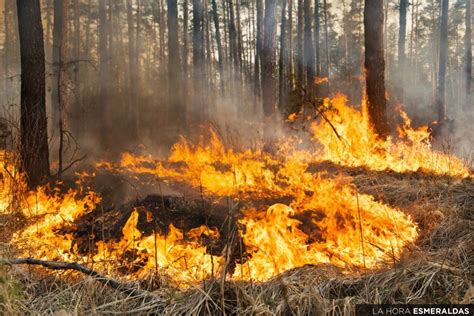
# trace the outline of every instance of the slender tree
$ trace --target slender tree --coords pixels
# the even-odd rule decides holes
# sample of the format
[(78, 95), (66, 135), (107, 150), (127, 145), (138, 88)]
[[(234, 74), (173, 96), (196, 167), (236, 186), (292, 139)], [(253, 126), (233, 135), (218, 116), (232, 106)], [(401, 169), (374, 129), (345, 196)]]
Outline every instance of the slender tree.
[(286, 29), (286, 1), (283, 1), (281, 8), (281, 19), (280, 38), (280, 42), (279, 63), (278, 67), (279, 71), (279, 105), (280, 111), (284, 112), (283, 111), (285, 99), (285, 62), (287, 57), (286, 53), (287, 49), (287, 39), (286, 41), (287, 36)]
[(386, 120), (386, 107), (385, 84), (385, 77), (384, 79), (385, 68), (383, 44), (383, 1), (373, 0), (365, 0), (364, 17), (365, 58), (366, 80), (366, 91), (368, 103), (368, 110), (369, 120), (372, 127), (377, 135), (382, 138), (386, 137), (389, 132), (388, 126)]
[(406, 36), (406, 32), (407, 14), (408, 0), (400, 0), (399, 13), (399, 27), (398, 50), (398, 66), (400, 70), (401, 70), (405, 62), (405, 50)]
[(442, 124), (446, 118), (445, 97), (446, 91), (446, 71), (447, 59), (448, 22), (448, 18), (449, 0), (442, 0), (441, 22), (440, 25), (439, 52), (439, 60), (438, 83), (436, 101), (437, 108), (438, 114), (438, 123)]
[(261, 84), (262, 84), (261, 80), (262, 62), (263, 40), (263, 0), (256, 0), (256, 16), (257, 14), (256, 22), (257, 26), (256, 29), (256, 45), (255, 68), (255, 95), (260, 97), (261, 91)]
[(224, 60), (222, 44), (221, 37), (219, 21), (219, 19), (216, 0), (211, 0), (213, 23), (214, 23), (215, 35), (217, 45), (218, 59), (219, 72), (220, 76), (221, 88), (222, 92), (224, 88), (224, 83), (225, 83), (223, 78), (224, 72)]
[(205, 57), (204, 44), (204, 32), (203, 21), (204, 23), (202, 0), (193, 0), (193, 72), (194, 94), (194, 98), (197, 108), (198, 118), (202, 119), (204, 116), (204, 104), (203, 99), (204, 97), (203, 92), (203, 88), (202, 84), (205, 78), (203, 78), (204, 74), (204, 61)]
[(275, 79), (275, 44), (276, 22), (275, 12), (276, 10), (276, 0), (266, 0), (265, 3), (264, 30), (264, 37), (262, 57), (262, 79), (263, 101), (263, 108), (265, 117), (269, 117), (274, 114), (276, 102), (275, 94), (276, 90)]
[(465, 36), (465, 63), (466, 85), (466, 95), (469, 96), (471, 95), (472, 85), (472, 0), (466, 0), (466, 8), (465, 29), (466, 27)]
[(314, 26), (314, 34), (315, 40), (314, 38), (315, 46), (315, 73), (317, 77), (321, 77), (321, 67), (320, 46), (320, 26), (319, 5), (319, 0), (315, 0), (314, 17), (315, 17)]
[(47, 132), (47, 126), (45, 94), (45, 58), (44, 51), (43, 32), (39, 0), (17, 0), (17, 11), (19, 30), (21, 67), (21, 82), (20, 137), (21, 144), (20, 149), (21, 166), (27, 177), (27, 182), (30, 188), (33, 188), (46, 180), (49, 176), (49, 156)]
[(298, 19), (297, 26), (296, 52), (297, 70), (298, 85), (305, 86), (304, 58), (303, 44), (304, 38), (304, 17), (303, 0), (298, 0), (298, 4), (297, 19)]
[(179, 85), (180, 78), (179, 74), (181, 69), (180, 64), (179, 48), (178, 27), (178, 15), (177, 0), (167, 0), (168, 8), (168, 17), (167, 21), (168, 27), (168, 92), (169, 106), (168, 113), (170, 124), (180, 127), (183, 123), (184, 115), (184, 106), (181, 101), (179, 93), (177, 93), (176, 89)]
[(307, 88), (311, 90), (314, 86), (314, 54), (313, 49), (312, 26), (312, 21), (311, 0), (304, 0), (304, 64), (306, 76)]

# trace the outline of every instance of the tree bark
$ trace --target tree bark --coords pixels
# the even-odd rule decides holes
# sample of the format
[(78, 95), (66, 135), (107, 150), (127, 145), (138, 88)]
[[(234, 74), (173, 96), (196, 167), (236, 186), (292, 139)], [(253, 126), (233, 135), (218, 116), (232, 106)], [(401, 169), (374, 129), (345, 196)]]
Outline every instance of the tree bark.
[(466, 95), (468, 96), (467, 100), (470, 100), (470, 98), (472, 87), (472, 0), (466, 0), (466, 17), (465, 22), (466, 26), (465, 37), (465, 64), (466, 86)]
[(168, 111), (169, 121), (172, 126), (179, 126), (183, 124), (182, 120), (184, 119), (184, 106), (181, 101), (179, 93), (176, 89), (180, 85), (179, 81), (180, 65), (178, 27), (178, 15), (177, 0), (167, 0), (168, 8), (168, 18), (167, 22), (168, 26), (168, 87), (169, 109)]
[(406, 32), (407, 14), (408, 0), (400, 0), (399, 15), (399, 28), (398, 51), (398, 64), (399, 70), (403, 71), (402, 70), (405, 62), (405, 50), (406, 36)]
[(296, 52), (297, 70), (297, 77), (298, 85), (305, 87), (304, 57), (303, 47), (304, 35), (304, 21), (303, 0), (298, 0), (298, 4), (297, 19), (298, 19), (297, 26)]
[(315, 46), (315, 53), (316, 57), (315, 62), (315, 72), (317, 77), (321, 77), (321, 67), (320, 46), (320, 26), (319, 5), (319, 0), (315, 0), (314, 16), (315, 18), (314, 26)]
[(386, 107), (385, 84), (385, 80), (384, 76), (385, 68), (383, 44), (383, 1), (373, 0), (365, 0), (364, 18), (365, 58), (366, 80), (366, 90), (367, 96), (369, 121), (376, 134), (381, 138), (385, 138), (389, 133), (388, 126), (386, 120)]
[(312, 21), (311, 0), (304, 0), (304, 64), (306, 76), (307, 88), (308, 90), (312, 90), (314, 87), (314, 54), (313, 50), (312, 29)]
[(447, 53), (448, 51), (447, 47), (448, 27), (448, 18), (449, 0), (442, 0), (442, 8), (440, 28), (439, 53), (439, 61), (438, 82), (436, 102), (437, 106), (438, 116), (438, 123), (442, 124), (446, 118), (445, 97), (446, 91), (446, 82), (445, 84), (446, 74)]
[(45, 59), (44, 50), (43, 33), (39, 0), (17, 0), (17, 11), (19, 30), (20, 47), (21, 69), (21, 96), (20, 137), (21, 142), (20, 147), (21, 168), (25, 172), (29, 187), (33, 188), (47, 180), (49, 176), (49, 158), (45, 96)]
[(224, 76), (223, 51), (220, 30), (219, 20), (216, 0), (211, 0), (213, 21), (215, 30), (215, 34), (218, 52), (218, 62), (220, 78), (221, 88), (222, 93), (224, 90), (224, 81), (223, 74)]
[(205, 57), (204, 46), (203, 11), (202, 0), (193, 0), (193, 68), (194, 98), (196, 106), (196, 111), (198, 120), (204, 119), (205, 110), (203, 90), (204, 72), (204, 61)]
[(264, 30), (264, 37), (262, 57), (262, 79), (263, 101), (263, 109), (265, 117), (269, 117), (273, 115), (275, 111), (276, 99), (275, 95), (276, 91), (275, 80), (275, 66), (276, 62), (275, 55), (275, 43), (276, 21), (275, 16), (276, 4), (276, 0), (266, 0), (265, 3)]
[(262, 62), (263, 40), (263, 0), (256, 0), (256, 7), (257, 15), (256, 22), (257, 26), (256, 37), (256, 46), (255, 67), (255, 95), (260, 97), (261, 93)]
[(279, 106), (280, 112), (284, 113), (284, 107), (286, 95), (285, 90), (285, 60), (287, 57), (286, 53), (287, 49), (286, 36), (287, 38), (286, 29), (286, 1), (283, 1), (281, 8), (281, 17), (280, 40), (279, 64)]

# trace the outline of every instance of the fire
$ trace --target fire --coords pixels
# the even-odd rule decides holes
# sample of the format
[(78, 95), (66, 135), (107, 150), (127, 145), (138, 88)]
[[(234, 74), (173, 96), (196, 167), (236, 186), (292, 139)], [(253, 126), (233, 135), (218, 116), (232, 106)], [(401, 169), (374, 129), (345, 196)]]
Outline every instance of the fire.
[[(360, 111), (347, 105), (345, 96), (338, 95), (332, 99), (325, 99), (324, 106), (327, 110), (325, 114), (333, 126), (324, 121), (314, 122), (311, 129), (315, 140), (324, 146), (318, 156), (318, 160), (328, 160), (341, 165), (352, 166), (364, 166), (374, 170), (383, 170), (388, 169), (398, 172), (421, 171), (441, 175), (459, 176), (464, 177), (469, 175), (469, 170), (458, 158), (431, 150), (428, 127), (416, 129), (411, 128), (410, 121), (405, 112), (400, 112), (404, 120), (404, 125), (398, 129), (399, 136), (397, 139), (389, 138), (385, 141), (380, 141), (371, 129), (364, 111)], [(365, 101), (362, 108), (365, 109)]]
[[(242, 241), (245, 251), (232, 268), (228, 269), (230, 244), (226, 245), (222, 253), (210, 252), (203, 240), (216, 240), (220, 238), (218, 229), (205, 226), (196, 227), (188, 231), (180, 230), (171, 224), (166, 234), (159, 231), (146, 235), (138, 227), (139, 212), (135, 209), (122, 229), (122, 239), (96, 242), (92, 255), (80, 254), (71, 235), (59, 231), (64, 228), (74, 228), (75, 221), (97, 207), (101, 200), (97, 193), (83, 184), (84, 179), (95, 175), (82, 173), (76, 190), (64, 192), (54, 188), (42, 187), (33, 192), (28, 191), (19, 176), (19, 186), (14, 190), (10, 175), (16, 173), (4, 158), (0, 159), (1, 174), (0, 205), (2, 211), (10, 210), (14, 199), (28, 224), (13, 236), (12, 241), (25, 255), (52, 260), (70, 260), (93, 263), (95, 268), (117, 274), (122, 262), (132, 267), (127, 277), (144, 277), (152, 273), (168, 276), (172, 283), (182, 287), (197, 284), (208, 277), (217, 277), (226, 271), (227, 277), (242, 280), (266, 281), (284, 271), (307, 264), (328, 263), (338, 266), (347, 271), (376, 268), (398, 259), (405, 247), (417, 239), (417, 226), (408, 215), (400, 210), (377, 201), (372, 196), (359, 193), (349, 177), (335, 176), (323, 172), (315, 173), (310, 171), (310, 164), (326, 160), (342, 166), (362, 166), (372, 170), (390, 169), (399, 172), (422, 170), (426, 172), (456, 176), (469, 176), (469, 171), (458, 159), (433, 151), (430, 146), (426, 128), (412, 129), (407, 116), (397, 139), (378, 140), (367, 126), (364, 112), (347, 106), (343, 95), (325, 101), (325, 120), (314, 122), (311, 129), (314, 141), (320, 145), (318, 150), (296, 150), (290, 141), (280, 144), (278, 152), (273, 154), (258, 150), (237, 150), (227, 148), (215, 132), (211, 131), (209, 142), (203, 137), (194, 145), (183, 138), (175, 145), (167, 159), (159, 160), (149, 156), (135, 156), (126, 152), (119, 163), (101, 162), (97, 166), (117, 172), (154, 175), (157, 179), (189, 185), (198, 190), (208, 199), (224, 197), (245, 203), (238, 217), (238, 230), (235, 235)], [(244, 206), (248, 200), (270, 201), (266, 206)], [(154, 220), (150, 214), (146, 221)]]

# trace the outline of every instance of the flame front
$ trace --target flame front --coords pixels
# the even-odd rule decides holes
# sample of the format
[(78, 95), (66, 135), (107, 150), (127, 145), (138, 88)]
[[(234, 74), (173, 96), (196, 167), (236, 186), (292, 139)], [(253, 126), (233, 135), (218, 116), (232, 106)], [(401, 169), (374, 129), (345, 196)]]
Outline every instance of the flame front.
[(320, 146), (318, 151), (295, 150), (287, 140), (275, 155), (254, 149), (238, 151), (226, 148), (215, 132), (211, 132), (210, 142), (203, 139), (194, 146), (183, 138), (174, 146), (167, 160), (158, 160), (148, 156), (135, 156), (126, 152), (119, 163), (102, 162), (97, 166), (117, 172), (155, 175), (158, 179), (187, 184), (202, 191), (206, 198), (230, 197), (232, 201), (244, 202), (248, 200), (274, 201), (264, 207), (243, 207), (239, 220), (237, 235), (243, 243), (246, 254), (229, 270), (229, 243), (221, 254), (211, 253), (201, 238), (219, 239), (219, 231), (202, 225), (185, 233), (171, 224), (166, 235), (156, 232), (150, 235), (143, 234), (137, 227), (139, 213), (135, 209), (122, 229), (122, 239), (115, 241), (99, 241), (95, 246), (95, 252), (90, 256), (81, 255), (74, 245), (71, 235), (59, 232), (61, 228), (74, 225), (75, 220), (94, 209), (100, 203), (100, 197), (90, 189), (82, 188), (64, 193), (42, 187), (34, 192), (28, 192), (23, 180), (18, 181), (19, 188), (14, 189), (10, 179), (13, 172), (4, 159), (0, 160), (3, 184), (0, 194), (0, 207), (3, 212), (11, 211), (13, 192), (22, 198), (16, 199), (22, 213), (28, 220), (28, 225), (13, 236), (13, 243), (27, 255), (41, 258), (94, 262), (94, 267), (113, 273), (118, 271), (121, 265), (113, 262), (127, 262), (135, 267), (126, 277), (142, 277), (155, 272), (170, 277), (171, 281), (179, 286), (189, 286), (209, 277), (222, 275), (224, 270), (233, 279), (265, 281), (284, 271), (307, 264), (330, 263), (348, 271), (364, 268), (376, 268), (388, 261), (397, 260), (405, 246), (417, 238), (417, 226), (405, 212), (374, 200), (372, 196), (359, 193), (349, 177), (335, 177), (324, 172), (314, 173), (309, 170), (312, 163), (327, 160), (342, 166), (360, 166), (373, 170), (390, 169), (399, 172), (422, 170), (426, 172), (464, 177), (470, 173), (460, 160), (431, 150), (426, 129), (411, 129), (408, 119), (399, 131), (399, 138), (379, 141), (369, 128), (363, 112), (347, 106), (343, 95), (325, 102), (325, 119), (314, 122), (312, 128), (313, 138)]

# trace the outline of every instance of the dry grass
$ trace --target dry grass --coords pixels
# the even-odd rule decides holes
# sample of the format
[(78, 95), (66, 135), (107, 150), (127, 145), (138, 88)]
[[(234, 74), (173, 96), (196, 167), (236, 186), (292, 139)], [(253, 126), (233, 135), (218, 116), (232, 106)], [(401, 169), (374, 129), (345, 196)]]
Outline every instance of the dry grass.
[[(458, 179), (425, 175), (421, 173), (403, 174), (350, 170), (356, 185), (361, 192), (371, 194), (388, 204), (401, 208), (413, 216), (420, 226), (420, 237), (416, 244), (408, 247), (400, 260), (393, 262), (388, 259), (387, 268), (376, 271), (355, 271), (350, 275), (343, 275), (337, 268), (327, 265), (306, 266), (288, 271), (269, 281), (262, 284), (229, 281), (224, 284), (219, 280), (206, 280), (201, 287), (195, 287), (185, 291), (165, 286), (151, 292), (153, 297), (127, 297), (90, 279), (67, 273), (53, 275), (30, 270), (26, 267), (4, 267), (0, 269), (0, 310), (5, 314), (51, 314), (62, 315), (77, 314), (81, 315), (100, 314), (219, 315), (219, 314), (258, 315), (353, 315), (355, 303), (468, 303), (474, 300), (473, 280), (474, 276), (474, 183), (472, 179)], [(150, 282), (143, 281), (136, 285), (144, 287)]]

